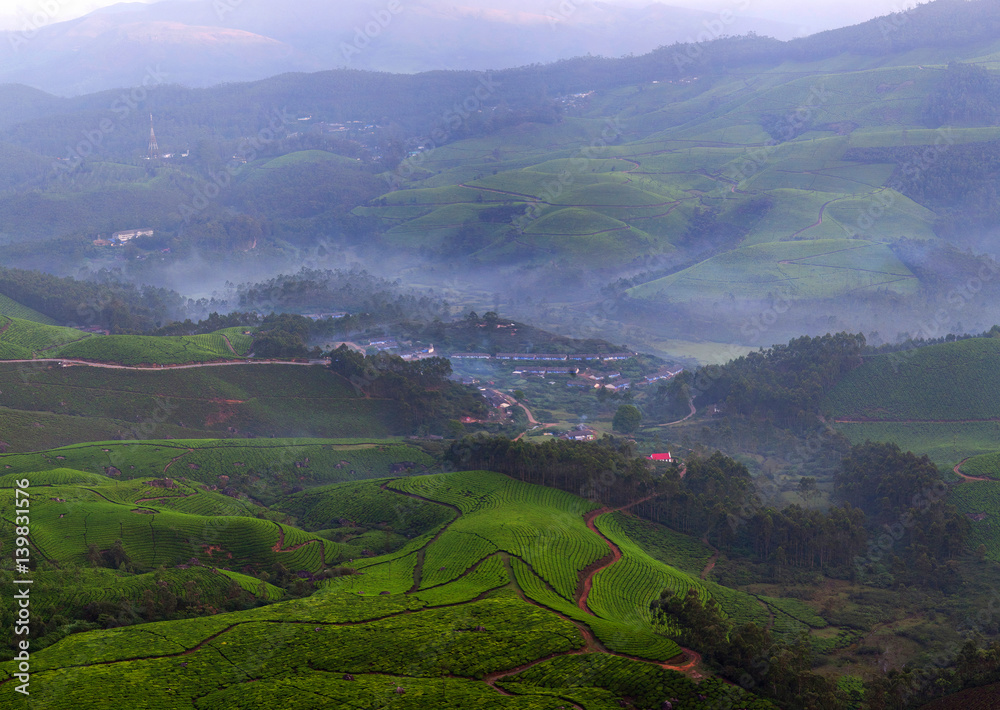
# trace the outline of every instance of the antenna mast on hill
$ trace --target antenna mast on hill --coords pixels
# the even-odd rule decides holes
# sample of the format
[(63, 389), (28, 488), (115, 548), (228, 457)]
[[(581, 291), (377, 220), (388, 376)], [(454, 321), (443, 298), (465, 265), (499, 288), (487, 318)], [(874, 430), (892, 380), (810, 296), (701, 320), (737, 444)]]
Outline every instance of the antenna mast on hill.
[(148, 158), (150, 161), (159, 160), (160, 156), (158, 145), (153, 126), (153, 115), (150, 113), (150, 138), (148, 152)]

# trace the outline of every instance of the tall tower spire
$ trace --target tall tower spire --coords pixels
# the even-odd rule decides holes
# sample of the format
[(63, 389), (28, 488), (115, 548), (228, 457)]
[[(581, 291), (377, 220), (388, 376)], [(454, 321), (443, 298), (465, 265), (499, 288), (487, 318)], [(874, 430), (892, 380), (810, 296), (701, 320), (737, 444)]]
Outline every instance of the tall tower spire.
[(150, 113), (150, 136), (148, 152), (148, 159), (152, 161), (160, 159), (160, 155), (156, 137), (155, 134), (153, 124), (153, 115)]

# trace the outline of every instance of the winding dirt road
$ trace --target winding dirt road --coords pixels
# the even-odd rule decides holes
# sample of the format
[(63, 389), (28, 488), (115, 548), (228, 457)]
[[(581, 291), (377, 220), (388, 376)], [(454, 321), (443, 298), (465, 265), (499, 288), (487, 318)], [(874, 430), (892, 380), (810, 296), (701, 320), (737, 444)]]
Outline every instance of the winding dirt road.
[(954, 473), (966, 481), (977, 481), (981, 482), (990, 481), (995, 480), (987, 477), (980, 477), (970, 476), (961, 472), (960, 467), (971, 457), (967, 457), (953, 468)]
[(696, 408), (693, 402), (693, 399), (689, 399), (689, 405), (690, 411), (688, 415), (681, 419), (676, 421), (664, 424), (658, 425), (656, 426), (662, 427), (666, 427), (671, 426), (682, 423), (688, 420), (693, 417), (696, 413)]
[(251, 365), (280, 365), (311, 366), (328, 364), (326, 360), (310, 360), (306, 362), (302, 362), (275, 360), (245, 360), (223, 361), (170, 365), (144, 365), (130, 366), (63, 358), (38, 358), (40, 359), (0, 360), (0, 365), (8, 363), (54, 363), (66, 366), (86, 366), (107, 369), (115, 369), (145, 371), (156, 371), (228, 366)]
[[(502, 552), (512, 585), (522, 600), (548, 611), (573, 624), (579, 629), (584, 642), (583, 648), (555, 654), (542, 659), (538, 659), (514, 669), (493, 672), (484, 676), (484, 682), (501, 694), (508, 694), (495, 684), (501, 680), (557, 656), (590, 653), (603, 653), (657, 665), (664, 669), (684, 673), (696, 680), (705, 677), (695, 669), (701, 663), (701, 654), (686, 648), (681, 648), (684, 658), (683, 662), (658, 662), (647, 659), (614, 652), (604, 647), (586, 624), (572, 619), (527, 597), (514, 580), (515, 576), (510, 566), (510, 554)], [(607, 538), (597, 528), (594, 521), (602, 513), (622, 511), (656, 497), (652, 495), (615, 509), (604, 507), (589, 512), (583, 516), (587, 527), (600, 537), (609, 548), (609, 556), (599, 561), (599, 566), (582, 571), (576, 596), (580, 609), (591, 616), (595, 616), (586, 604), (595, 574), (622, 558), (621, 552), (617, 545)], [(392, 487), (393, 481), (387, 481), (380, 488), (416, 499), (450, 508), (456, 514), (420, 551), (425, 550), (431, 544), (462, 515), (461, 511), (454, 505), (431, 499)], [(418, 563), (414, 571), (414, 587), (407, 593), (414, 593), (419, 586), (419, 577), (422, 571), (422, 564)]]
[[(559, 425), (556, 423), (542, 423), (537, 421), (530, 410), (523, 404), (514, 400), (520, 408), (524, 410), (527, 416), (529, 423), (532, 427), (540, 427), (543, 429), (551, 428)], [(528, 430), (518, 435), (513, 441), (520, 441), (530, 430)]]
[[(589, 512), (584, 515), (584, 520), (588, 528), (602, 539), (609, 548), (611, 560), (606, 557), (599, 561), (593, 569), (588, 568), (582, 578), (577, 593), (578, 607), (592, 616), (596, 616), (586, 603), (596, 574), (618, 562), (622, 556), (620, 548), (600, 531), (594, 522), (597, 517), (606, 513), (623, 511), (640, 503), (650, 500), (656, 496), (649, 496), (615, 509), (606, 506)], [(704, 677), (694, 669), (701, 663), (701, 655), (693, 650), (681, 647), (682, 652), (686, 659), (683, 663), (664, 662), (655, 664), (662, 668), (687, 674), (696, 679)], [(651, 663), (655, 662), (645, 659), (609, 651), (605, 649), (606, 653)]]

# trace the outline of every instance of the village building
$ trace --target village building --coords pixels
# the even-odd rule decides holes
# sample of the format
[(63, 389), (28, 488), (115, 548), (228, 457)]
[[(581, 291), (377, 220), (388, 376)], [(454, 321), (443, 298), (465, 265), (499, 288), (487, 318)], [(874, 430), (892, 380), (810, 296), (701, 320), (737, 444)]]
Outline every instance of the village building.
[(565, 440), (576, 441), (592, 441), (598, 438), (599, 434), (597, 431), (584, 425), (579, 425), (571, 431), (561, 437)]
[(501, 360), (536, 361), (567, 361), (567, 356), (563, 354), (531, 353), (497, 353), (496, 358)]
[(681, 367), (676, 367), (678, 368), (666, 369), (647, 377), (640, 382), (640, 384), (650, 384), (655, 382), (673, 379), (685, 370)]
[(316, 313), (304, 314), (304, 317), (315, 321), (329, 319), (338, 319), (346, 317), (349, 314), (345, 312), (324, 312), (320, 313)]
[(432, 343), (431, 345), (424, 347), (419, 347), (399, 353), (404, 360), (413, 361), (435, 357), (435, 349)]
[(579, 369), (575, 367), (525, 367), (513, 370), (511, 374), (533, 376), (565, 375), (574, 375), (578, 373)]
[(128, 230), (116, 232), (113, 235), (112, 240), (121, 243), (125, 243), (135, 238), (154, 235), (154, 229), (134, 229), (132, 230)]

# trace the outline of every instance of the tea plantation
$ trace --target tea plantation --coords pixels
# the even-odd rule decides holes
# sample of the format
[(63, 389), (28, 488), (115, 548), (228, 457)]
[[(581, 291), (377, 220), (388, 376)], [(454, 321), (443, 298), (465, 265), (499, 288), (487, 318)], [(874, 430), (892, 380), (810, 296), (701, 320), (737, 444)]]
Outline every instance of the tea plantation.
[[(219, 707), (495, 708), (612, 710), (627, 696), (636, 708), (659, 708), (669, 697), (689, 708), (765, 710), (773, 705), (711, 678), (698, 683), (671, 668), (691, 662), (686, 652), (651, 626), (647, 602), (663, 585), (710, 594), (712, 586), (647, 555), (625, 534), (620, 514), (598, 516), (599, 535), (583, 519), (595, 504), (573, 495), (483, 471), (387, 478), (388, 468), (420, 464), (419, 452), (406, 445), (360, 441), (283, 441), (261, 450), (234, 442), (170, 442), (96, 444), (0, 457), (0, 517), (9, 524), (15, 514), (13, 487), (24, 476), (31, 481), (32, 544), (42, 562), (35, 576), (63, 574), (52, 567), (82, 565), (89, 553), (113, 551), (118, 540), (130, 561), (116, 569), (81, 570), (79, 591), (62, 593), (64, 603), (147, 597), (148, 580), (184, 595), (186, 582), (238, 586), (257, 597), (258, 608), (72, 634), (32, 654), (31, 701), (36, 708)], [(323, 580), (312, 594), (295, 599), (260, 579), (260, 570), (278, 565)], [(218, 479), (246, 477), (259, 475), (263, 492), (275, 497), (269, 511), (253, 497), (222, 490)], [(280, 478), (288, 465), (311, 485), (299, 492), (281, 491)], [(0, 685), (16, 684), (14, 662), (0, 663)], [(387, 551), (376, 557), (356, 541), (377, 541), (382, 536)], [(349, 563), (353, 574), (320, 575), (339, 561)], [(134, 461), (110, 476), (105, 471), (111, 461)], [(616, 549), (622, 558), (594, 575)], [(295, 452), (289, 463), (280, 458), (282, 450)], [(582, 591), (593, 577), (589, 600)]]
[[(997, 374), (1000, 363), (1000, 338), (971, 338), (866, 358), (863, 364), (845, 375), (827, 395), (822, 406), (827, 418), (854, 443), (866, 441), (895, 441), (904, 449), (920, 455), (926, 454), (940, 466), (950, 469), (965, 459), (995, 451), (1000, 430), (1000, 379)], [(973, 464), (976, 473), (966, 470), (969, 475), (984, 475)]]
[(253, 336), (245, 334), (246, 328), (234, 327), (207, 334), (188, 336), (95, 335), (75, 329), (56, 326), (48, 319), (8, 299), (0, 302), (0, 360), (14, 360), (44, 358), (66, 358), (129, 366), (175, 365), (244, 359), (250, 355), (253, 347)]
[[(81, 366), (63, 367), (47, 362), (0, 363), (0, 406), (10, 410), (3, 418), (10, 423), (2, 438), (21, 450), (39, 450), (70, 443), (111, 438), (133, 439), (247, 436), (382, 437), (411, 432), (397, 406), (389, 400), (363, 397), (347, 382), (323, 366), (241, 364), (191, 369), (121, 370)], [(64, 418), (46, 426), (44, 413)]]

